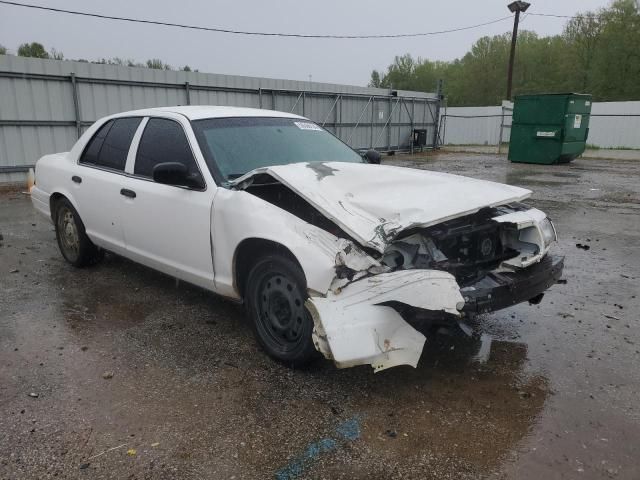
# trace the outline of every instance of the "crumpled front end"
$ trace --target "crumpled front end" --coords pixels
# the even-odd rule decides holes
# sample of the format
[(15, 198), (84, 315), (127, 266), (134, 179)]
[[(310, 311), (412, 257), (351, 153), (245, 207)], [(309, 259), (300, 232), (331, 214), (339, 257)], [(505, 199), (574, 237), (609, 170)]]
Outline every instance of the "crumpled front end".
[(336, 256), (336, 277), (327, 295), (310, 297), (306, 305), (313, 318), (315, 326), (313, 337), (316, 348), (340, 368), (369, 364), (377, 371), (400, 365), (417, 366), (426, 338), (412, 326), (424, 320), (455, 323), (467, 317), (504, 308), (523, 301), (538, 302), (547, 288), (556, 283), (562, 274), (563, 258), (548, 255), (549, 246), (556, 239), (554, 227), (543, 212), (519, 204), (488, 209), (426, 228), (416, 228), (400, 234), (390, 243), (380, 259), (369, 262), (362, 260), (368, 257), (358, 248), (351, 251), (349, 261), (345, 261), (344, 252)]
[[(550, 244), (557, 239), (553, 225), (543, 212), (517, 202), (531, 195), (528, 190), (449, 175), (400, 168), (328, 163), (287, 165), (256, 170), (235, 181), (233, 187), (265, 202), (282, 210), (291, 215), (281, 217), (282, 223), (301, 224), (294, 230), (307, 232), (285, 245), (299, 258), (307, 279), (309, 298), (306, 304), (314, 319), (314, 339), (316, 348), (341, 368), (370, 363), (376, 371), (402, 364), (416, 366), (426, 338), (412, 326), (426, 321), (432, 324), (456, 322), (466, 316), (502, 308), (522, 301), (539, 299), (542, 292), (557, 280), (562, 272), (562, 261), (547, 261)], [(307, 253), (314, 244), (323, 255), (311, 259)], [(267, 218), (260, 213), (258, 222)]]
[(426, 339), (405, 320), (399, 312), (397, 306), (401, 305), (446, 316), (460, 316), (464, 301), (454, 277), (446, 272), (423, 270), (405, 270), (370, 276), (354, 282), (341, 289), (338, 295), (330, 291), (326, 297), (312, 297), (305, 303), (314, 320), (315, 327), (313, 335), (315, 346), (326, 358), (331, 359), (341, 368), (370, 363), (376, 371), (404, 364), (416, 367)]

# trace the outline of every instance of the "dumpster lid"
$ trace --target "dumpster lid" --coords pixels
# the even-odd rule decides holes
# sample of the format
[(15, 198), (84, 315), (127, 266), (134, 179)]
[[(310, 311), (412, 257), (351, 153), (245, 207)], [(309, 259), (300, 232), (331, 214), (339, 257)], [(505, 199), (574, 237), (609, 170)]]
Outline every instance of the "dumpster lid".
[(530, 94), (526, 94), (516, 95), (515, 98), (531, 98), (535, 97), (554, 96), (573, 96), (590, 97), (593, 95), (582, 93), (567, 92), (565, 93), (548, 93)]

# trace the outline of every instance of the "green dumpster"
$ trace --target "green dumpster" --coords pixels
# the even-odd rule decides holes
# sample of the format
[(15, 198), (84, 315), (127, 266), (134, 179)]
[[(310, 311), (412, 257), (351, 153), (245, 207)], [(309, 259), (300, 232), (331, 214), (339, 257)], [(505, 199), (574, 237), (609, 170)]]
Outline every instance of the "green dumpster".
[(565, 94), (552, 94), (520, 95), (515, 98), (508, 159), (512, 162), (546, 164), (566, 163), (576, 158), (584, 152), (586, 146), (591, 108), (591, 95), (567, 93)]

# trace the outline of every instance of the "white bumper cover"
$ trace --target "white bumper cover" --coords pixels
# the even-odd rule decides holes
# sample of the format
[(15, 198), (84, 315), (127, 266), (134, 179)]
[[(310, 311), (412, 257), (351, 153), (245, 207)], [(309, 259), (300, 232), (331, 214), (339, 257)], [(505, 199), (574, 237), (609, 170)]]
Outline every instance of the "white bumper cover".
[(326, 297), (311, 297), (306, 304), (313, 318), (315, 327), (313, 337), (316, 348), (340, 368), (370, 363), (376, 371), (404, 364), (416, 367), (426, 338), (408, 324), (395, 309), (381, 303), (396, 302), (421, 309), (459, 315), (464, 302), (454, 277), (446, 272), (431, 270), (404, 270), (368, 277), (349, 284), (337, 294), (329, 292)]

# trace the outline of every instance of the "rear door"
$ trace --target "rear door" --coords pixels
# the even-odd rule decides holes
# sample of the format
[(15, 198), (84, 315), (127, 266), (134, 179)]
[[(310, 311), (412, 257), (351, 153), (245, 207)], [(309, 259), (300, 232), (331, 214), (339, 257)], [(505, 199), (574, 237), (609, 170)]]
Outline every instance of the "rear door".
[(120, 192), (125, 176), (125, 168), (132, 140), (141, 122), (141, 116), (111, 119), (100, 127), (87, 144), (79, 159), (78, 175), (72, 177), (72, 185), (74, 197), (77, 201), (77, 207), (89, 237), (98, 245), (118, 253), (124, 253), (125, 249), (123, 230), (121, 220), (121, 212), (122, 204)]
[[(212, 202), (216, 187), (207, 171), (187, 119), (176, 116), (152, 117), (147, 120), (139, 139), (134, 140), (135, 155), (127, 166), (125, 193), (121, 198), (123, 204), (122, 215), (127, 253), (128, 257), (163, 272), (209, 289), (213, 289), (213, 271), (210, 223)], [(157, 183), (152, 179), (153, 166), (167, 162), (179, 162), (184, 164), (190, 173), (200, 175), (205, 188), (199, 189)]]

